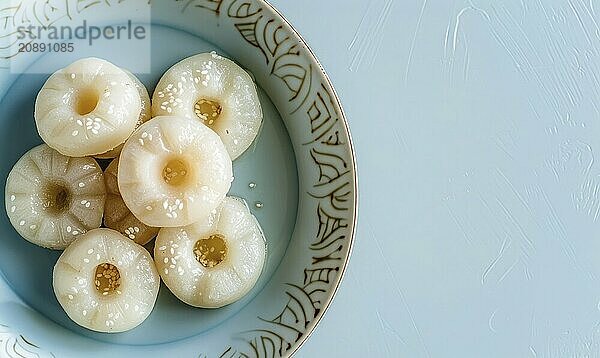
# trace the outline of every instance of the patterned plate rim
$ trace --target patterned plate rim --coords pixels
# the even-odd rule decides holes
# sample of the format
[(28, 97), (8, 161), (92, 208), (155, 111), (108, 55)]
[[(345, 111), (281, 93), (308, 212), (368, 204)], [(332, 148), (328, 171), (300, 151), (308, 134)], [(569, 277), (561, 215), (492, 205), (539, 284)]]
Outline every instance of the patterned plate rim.
[(335, 283), (319, 315), (311, 322), (309, 327), (303, 335), (287, 353), (287, 357), (292, 357), (306, 342), (311, 336), (321, 321), (328, 310), (337, 293), (343, 279), (353, 251), (358, 215), (359, 200), (358, 195), (358, 175), (355, 150), (352, 137), (346, 115), (337, 92), (332, 82), (325, 69), (308, 43), (300, 33), (284, 15), (274, 6), (267, 0), (255, 0), (263, 4), (264, 7), (269, 9), (285, 23), (292, 31), (309, 53), (312, 60), (317, 64), (321, 74), (325, 79), (331, 93), (332, 93), (344, 127), (348, 140), (348, 144), (352, 165), (352, 177), (354, 186), (352, 216), (348, 253), (343, 263)]

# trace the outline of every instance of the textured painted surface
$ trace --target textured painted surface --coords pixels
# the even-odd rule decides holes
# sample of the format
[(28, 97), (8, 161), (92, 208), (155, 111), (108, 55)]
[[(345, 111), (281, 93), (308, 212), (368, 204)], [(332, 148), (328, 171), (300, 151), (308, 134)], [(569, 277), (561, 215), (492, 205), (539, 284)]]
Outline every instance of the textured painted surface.
[(513, 357), (600, 357), (600, 164), (595, 160), (600, 147), (600, 0), (465, 1), (439, 0), (272, 1), (305, 37), (329, 73), (346, 109), (358, 155), (361, 202), (358, 234), (349, 270), (329, 313), (298, 356)]

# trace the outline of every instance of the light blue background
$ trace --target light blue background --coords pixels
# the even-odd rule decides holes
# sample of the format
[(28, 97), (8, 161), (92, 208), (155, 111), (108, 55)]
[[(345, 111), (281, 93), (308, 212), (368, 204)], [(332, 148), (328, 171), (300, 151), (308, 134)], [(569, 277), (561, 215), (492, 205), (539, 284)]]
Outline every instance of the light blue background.
[(347, 113), (358, 157), (360, 189), (360, 218), (352, 260), (335, 301), (309, 342), (299, 351), (298, 357), (385, 357), (561, 357), (600, 356), (600, 168), (595, 156), (600, 148), (600, 0), (490, 0), (486, 1), (436, 0), (271, 1), (305, 37), (331, 77)]

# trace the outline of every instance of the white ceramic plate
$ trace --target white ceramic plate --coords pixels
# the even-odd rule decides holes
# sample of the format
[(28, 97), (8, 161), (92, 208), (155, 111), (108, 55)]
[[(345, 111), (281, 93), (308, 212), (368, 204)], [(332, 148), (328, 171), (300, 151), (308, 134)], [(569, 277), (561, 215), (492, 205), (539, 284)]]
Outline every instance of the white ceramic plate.
[[(150, 6), (146, 0), (110, 1), (49, 1), (21, 0), (14, 6), (0, 5), (0, 13), (15, 24), (76, 26), (84, 20), (96, 24), (126, 24), (129, 19), (150, 29), (148, 55), (141, 50), (120, 47), (110, 42), (87, 47), (84, 40), (76, 40), (77, 53), (60, 55), (45, 53), (16, 54), (4, 52), (0, 80), (0, 125), (1, 177), (5, 179), (11, 167), (21, 155), (41, 141), (36, 132), (32, 114), (34, 98), (49, 73), (84, 55), (103, 57), (136, 73), (151, 91), (166, 69), (188, 55), (214, 50), (233, 59), (251, 72), (259, 85), (265, 118), (261, 133), (254, 146), (234, 163), (235, 179), (231, 194), (244, 198), (261, 223), (267, 237), (269, 254), (265, 270), (253, 291), (239, 302), (218, 310), (194, 309), (179, 302), (163, 285), (155, 309), (147, 321), (132, 331), (120, 334), (100, 334), (83, 329), (69, 320), (52, 293), (51, 281), (52, 267), (60, 253), (35, 247), (19, 237), (3, 214), (0, 220), (0, 357), (86, 357), (127, 356), (163, 357), (176, 355), (182, 357), (277, 357), (290, 355), (306, 340), (330, 303), (342, 277), (352, 245), (356, 216), (356, 174), (354, 156), (347, 125), (337, 97), (324, 71), (297, 32), (266, 2), (258, 0), (221, 0), (155, 1)], [(14, 58), (21, 58), (25, 69), (16, 74)], [(135, 66), (147, 55), (151, 58), (147, 68)]]

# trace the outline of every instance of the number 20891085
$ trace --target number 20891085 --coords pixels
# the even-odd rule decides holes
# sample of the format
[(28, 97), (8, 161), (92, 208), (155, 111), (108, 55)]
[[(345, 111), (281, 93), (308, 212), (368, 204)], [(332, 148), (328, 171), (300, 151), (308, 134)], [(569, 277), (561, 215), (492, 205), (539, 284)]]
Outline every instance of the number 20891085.
[(18, 43), (18, 52), (53, 52), (70, 53), (75, 50), (74, 43), (44, 43), (31, 42), (27, 43)]

